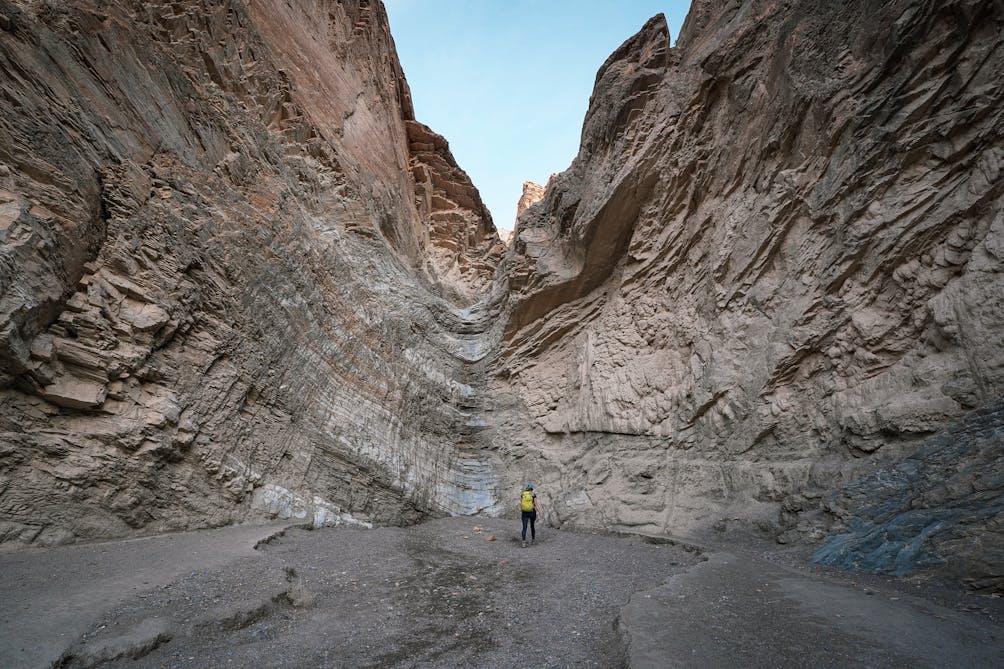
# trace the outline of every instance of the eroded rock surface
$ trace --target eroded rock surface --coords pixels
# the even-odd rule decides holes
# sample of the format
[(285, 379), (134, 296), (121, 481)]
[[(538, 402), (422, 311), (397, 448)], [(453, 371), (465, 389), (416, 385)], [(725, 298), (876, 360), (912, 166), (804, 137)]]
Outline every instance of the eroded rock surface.
[(468, 176), (457, 164), (445, 139), (417, 121), (407, 121), (406, 126), (408, 135), (412, 174), (416, 183), (416, 201), (420, 214), (429, 220), (425, 257), (431, 275), (438, 279), (440, 287), (461, 303), (469, 304), (478, 300), (488, 289), (506, 247), (496, 231), (489, 213)]
[(523, 188), (521, 196), (517, 204), (517, 220), (524, 211), (534, 204), (538, 202), (543, 198), (546, 188), (532, 181), (524, 181)]
[(814, 561), (843, 568), (903, 576), (934, 569), (951, 575), (977, 590), (1004, 592), (1004, 402), (997, 402), (929, 440), (907, 458), (855, 481), (825, 499), (825, 510), (840, 522), (814, 552)]
[[(447, 154), (416, 146), (414, 113), (380, 3), (361, 2), (108, 2), (101, 5), (1, 2), (0, 63), (4, 113), (0, 117), (0, 371), (0, 542), (48, 544), (95, 537), (218, 525), (258, 514), (327, 522), (408, 522), (429, 513), (474, 511), (492, 505), (469, 487), (487, 466), (474, 454), (459, 460), (453, 434), (471, 415), (460, 407), (476, 393), (460, 380), (469, 352), (453, 332), (464, 324), (451, 300), (491, 274), (502, 247), (488, 218), (474, 190)], [(467, 274), (428, 265), (428, 246), (478, 250)], [(438, 193), (456, 190), (455, 202), (471, 230), (438, 226)], [(439, 158), (430, 181), (415, 182), (412, 168)]]
[[(517, 462), (512, 483), (532, 475), (562, 522), (677, 532), (739, 518), (776, 531), (796, 527), (824, 492), (913, 451), (923, 440), (967, 413), (998, 399), (1004, 389), (1004, 147), (998, 129), (1004, 121), (1002, 14), (1000, 4), (963, 0), (931, 3), (695, 2), (675, 49), (660, 16), (616, 51), (598, 72), (578, 156), (568, 170), (553, 179), (543, 200), (523, 213), (505, 265), (509, 294), (507, 324), (492, 378), (504, 451)], [(821, 536), (822, 529), (808, 522), (799, 536)], [(539, 454), (546, 460), (538, 466), (518, 459)], [(776, 525), (781, 502), (786, 504), (785, 526)]]
[[(222, 524), (259, 515), (333, 523), (408, 523), (430, 513), (514, 513), (514, 492), (527, 479), (537, 482), (546, 517), (555, 523), (665, 534), (750, 522), (789, 541), (823, 537), (832, 520), (868, 516), (871, 483), (844, 489), (855, 510), (839, 508), (832, 491), (912, 452), (961, 416), (993, 406), (1004, 390), (1004, 187), (1002, 10), (999, 3), (959, 0), (940, 2), (696, 1), (675, 48), (661, 15), (622, 45), (599, 69), (576, 160), (543, 189), (527, 183), (513, 241), (506, 251), (479, 196), (442, 137), (416, 120), (380, 2), (108, 2), (97, 5), (0, 1), (0, 478), (0, 542), (21, 545)], [(968, 499), (970, 489), (998, 494), (1001, 477), (963, 474), (944, 495), (939, 467), (918, 469), (931, 499)], [(962, 460), (994, 445), (981, 437), (959, 445)], [(958, 527), (1000, 529), (997, 517)], [(969, 574), (997, 587), (993, 571)], [(954, 537), (948, 551), (975, 545)], [(922, 446), (921, 459), (946, 456)]]

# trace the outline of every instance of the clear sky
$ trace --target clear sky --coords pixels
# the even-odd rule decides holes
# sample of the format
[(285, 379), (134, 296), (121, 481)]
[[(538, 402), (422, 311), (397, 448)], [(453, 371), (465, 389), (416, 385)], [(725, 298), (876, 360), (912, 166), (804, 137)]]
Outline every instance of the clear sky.
[(578, 151), (582, 123), (598, 68), (614, 50), (656, 14), (665, 13), (674, 42), (690, 5), (689, 0), (385, 0), (398, 53), (412, 92), (417, 119), (445, 137), (460, 166), (467, 171), (500, 229), (512, 229), (523, 180), (545, 184), (551, 173), (565, 170)]

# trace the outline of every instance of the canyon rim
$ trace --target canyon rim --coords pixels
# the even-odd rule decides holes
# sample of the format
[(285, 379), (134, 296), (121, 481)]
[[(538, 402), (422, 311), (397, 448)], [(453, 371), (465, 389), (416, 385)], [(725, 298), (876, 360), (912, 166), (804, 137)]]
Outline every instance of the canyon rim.
[(376, 1), (58, 3), (0, 0), (0, 491), (0, 540), (6, 549), (204, 527), (274, 516), (332, 523), (406, 524), (435, 515), (514, 513), (514, 492), (526, 479), (539, 483), (551, 523), (574, 527), (679, 536), (742, 524), (787, 541), (823, 541), (822, 560), (894, 573), (938, 569), (979, 588), (1003, 588), (1004, 450), (1004, 279), (1003, 9), (997, 1), (696, 1), (674, 47), (663, 17), (654, 17), (600, 67), (575, 161), (543, 187), (528, 183), (508, 248), (445, 139), (416, 119), (382, 4)]

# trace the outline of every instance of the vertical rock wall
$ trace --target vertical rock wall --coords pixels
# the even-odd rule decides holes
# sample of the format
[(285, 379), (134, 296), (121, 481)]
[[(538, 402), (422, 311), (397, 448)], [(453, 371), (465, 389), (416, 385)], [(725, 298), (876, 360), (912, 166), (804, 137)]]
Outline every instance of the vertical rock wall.
[[(48, 544), (78, 539), (222, 524), (257, 512), (329, 521), (408, 522), (429, 513), (474, 511), (492, 503), (468, 488), (489, 465), (470, 457), (459, 465), (453, 434), (469, 420), (472, 389), (461, 380), (472, 347), (463, 340), (464, 315), (444, 298), (468, 290), (424, 271), (429, 243), (446, 244), (421, 207), (412, 172), (411, 103), (380, 3), (306, 1), (292, 2), (140, 2), (74, 3), (0, 2), (0, 99), (0, 466), (0, 542)], [(459, 245), (487, 247), (499, 243), (490, 219), (473, 215)], [(479, 261), (481, 274), (494, 270), (490, 253)]]
[(776, 530), (779, 510), (791, 526), (826, 491), (903, 454), (959, 417), (998, 398), (1004, 390), (1004, 144), (998, 131), (1004, 121), (1002, 14), (1000, 3), (963, 0), (936, 3), (748, 2), (695, 2), (677, 46), (671, 49), (665, 22), (658, 16), (613, 54), (599, 71), (575, 162), (552, 180), (542, 201), (522, 214), (505, 266), (510, 309), (492, 384), (499, 401), (500, 445), (514, 461), (513, 483), (531, 475), (549, 492), (555, 518), (574, 524), (680, 532), (739, 517)]
[[(405, 523), (433, 513), (506, 513), (518, 483), (537, 481), (549, 520), (580, 526), (683, 533), (741, 518), (790, 539), (820, 535), (820, 523), (837, 517), (850, 526), (822, 551), (833, 561), (857, 561), (890, 526), (904, 545), (948, 517), (950, 530), (917, 554), (935, 563), (946, 550), (973, 554), (957, 571), (993, 588), (1000, 578), (967, 528), (999, 529), (999, 401), (1004, 385), (1004, 184), (1001, 3), (972, 0), (829, 3), (820, 0), (696, 2), (675, 48), (661, 16), (653, 19), (599, 68), (577, 159), (543, 188), (526, 187), (514, 240), (506, 252), (477, 192), (441, 137), (416, 120), (380, 2), (315, 0), (61, 3), (0, 1), (0, 544), (38, 544), (221, 524), (261, 514), (315, 521)], [(889, 498), (880, 473), (830, 495), (854, 477), (900, 459), (922, 442), (921, 454), (888, 470), (905, 492)], [(974, 409), (977, 417), (946, 434), (941, 430)], [(970, 449), (950, 435), (977, 435)], [(943, 481), (939, 459), (957, 465)]]
[(483, 297), (490, 287), (505, 248), (494, 228), (491, 216), (481, 200), (479, 192), (467, 175), (457, 164), (445, 139), (417, 121), (411, 120), (406, 123), (410, 151), (412, 175), (416, 184), (416, 205), (421, 216), (429, 221), (428, 233), (423, 241), (426, 269), (430, 276), (435, 277), (437, 288), (451, 297), (457, 303), (469, 305)]

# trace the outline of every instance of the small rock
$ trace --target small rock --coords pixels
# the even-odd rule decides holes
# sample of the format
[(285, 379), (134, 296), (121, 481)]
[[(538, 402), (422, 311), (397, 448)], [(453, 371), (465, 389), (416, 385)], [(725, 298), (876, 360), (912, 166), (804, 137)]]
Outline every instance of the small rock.
[(99, 407), (104, 402), (106, 395), (105, 385), (93, 381), (79, 379), (71, 377), (63, 377), (56, 382), (45, 387), (41, 393), (43, 398), (60, 406), (77, 409), (89, 409)]

